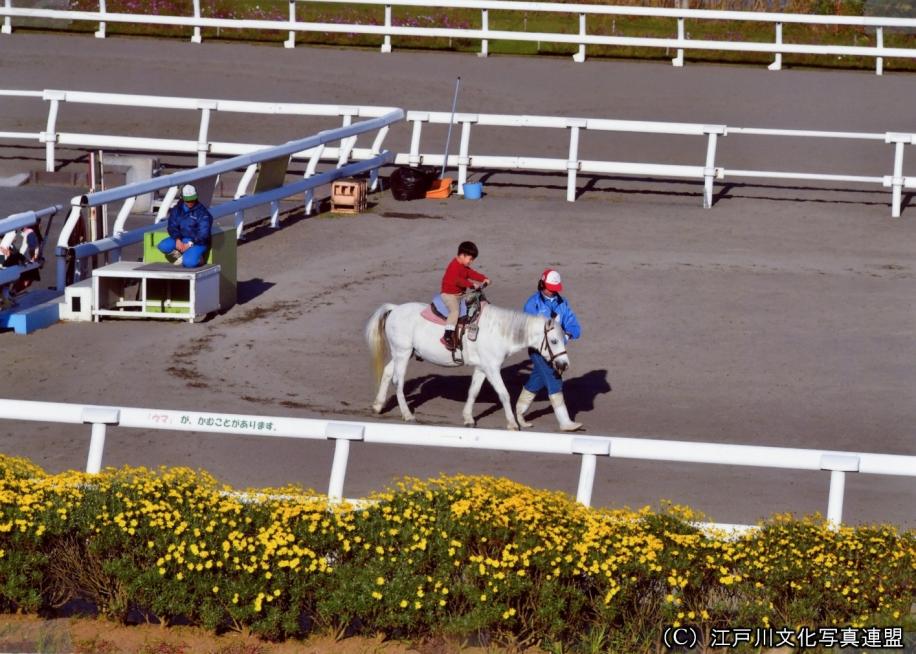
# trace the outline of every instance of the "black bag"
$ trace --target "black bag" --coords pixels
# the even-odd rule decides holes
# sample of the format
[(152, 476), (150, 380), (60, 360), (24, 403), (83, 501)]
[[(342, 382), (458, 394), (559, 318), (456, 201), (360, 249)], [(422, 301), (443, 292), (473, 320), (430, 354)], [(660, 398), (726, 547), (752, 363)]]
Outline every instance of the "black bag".
[(403, 167), (399, 167), (390, 176), (390, 183), (392, 195), (396, 200), (405, 201), (420, 199), (424, 198), (431, 185), (432, 177), (429, 171), (419, 168)]

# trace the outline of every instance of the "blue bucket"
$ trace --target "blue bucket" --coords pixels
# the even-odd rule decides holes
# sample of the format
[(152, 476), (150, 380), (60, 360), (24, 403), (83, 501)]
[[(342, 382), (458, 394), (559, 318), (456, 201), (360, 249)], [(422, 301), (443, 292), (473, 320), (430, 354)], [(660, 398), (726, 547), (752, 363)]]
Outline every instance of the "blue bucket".
[(478, 182), (473, 183), (464, 183), (463, 188), (464, 198), (471, 200), (479, 200), (482, 196), (482, 183)]

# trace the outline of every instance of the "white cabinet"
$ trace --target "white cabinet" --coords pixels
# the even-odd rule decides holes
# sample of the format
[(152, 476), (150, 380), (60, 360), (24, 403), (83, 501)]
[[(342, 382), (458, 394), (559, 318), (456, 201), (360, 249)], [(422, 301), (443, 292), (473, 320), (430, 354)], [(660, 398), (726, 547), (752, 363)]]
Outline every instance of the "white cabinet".
[(93, 318), (97, 323), (101, 317), (177, 319), (193, 322), (203, 318), (209, 313), (219, 310), (219, 264), (210, 264), (190, 269), (164, 263), (118, 262), (92, 271), (93, 305)]

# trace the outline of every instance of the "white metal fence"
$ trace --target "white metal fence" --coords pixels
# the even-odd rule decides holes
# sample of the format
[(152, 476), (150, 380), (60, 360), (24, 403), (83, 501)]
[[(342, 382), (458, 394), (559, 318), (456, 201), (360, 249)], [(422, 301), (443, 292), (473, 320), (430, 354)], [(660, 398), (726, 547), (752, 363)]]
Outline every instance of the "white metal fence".
[[(43, 218), (51, 218), (64, 208), (60, 205), (56, 205), (35, 211), (28, 211), (10, 215), (0, 220), (0, 236), (19, 229), (35, 226)], [(0, 267), (0, 294), (9, 301), (9, 285), (17, 280), (28, 270), (39, 268), (43, 263), (39, 262), (31, 262), (5, 267)]]
[[(390, 125), (404, 119), (404, 111), (393, 109), (378, 117), (292, 141), (193, 169), (130, 184), (113, 189), (75, 196), (67, 220), (59, 236), (55, 253), (57, 257), (56, 288), (61, 291), (67, 283), (68, 262), (72, 257), (78, 264), (93, 256), (111, 251), (118, 260), (122, 247), (141, 241), (144, 234), (157, 228), (166, 215), (181, 186), (188, 183), (213, 183), (219, 174), (244, 169), (235, 200), (208, 207), (214, 219), (234, 215), (237, 236), (241, 235), (245, 218), (245, 210), (264, 205), (270, 205), (272, 227), (278, 226), (280, 200), (304, 192), (305, 211), (310, 212), (314, 189), (336, 179), (369, 171), (372, 185), (377, 182), (379, 167), (393, 162), (394, 154), (380, 148)], [(112, 230), (112, 235), (70, 247), (71, 237), (85, 210), (94, 207), (102, 207), (123, 201)], [(160, 190), (167, 191), (153, 224), (128, 231), (124, 230), (125, 223), (138, 197)], [(260, 191), (246, 196), (247, 190), (259, 166), (279, 167), (280, 174), (275, 183)], [(345, 164), (360, 135), (375, 132), (375, 139), (370, 149), (371, 156), (360, 162)], [(339, 142), (339, 160), (335, 169), (321, 173), (317, 172), (318, 163), (327, 143)], [(285, 177), (290, 158), (296, 154), (307, 157), (309, 162), (301, 180), (287, 183)], [(80, 265), (75, 265), (76, 279), (84, 272)]]
[[(781, 69), (783, 53), (831, 56), (862, 56), (875, 58), (876, 74), (882, 74), (884, 58), (916, 59), (916, 48), (892, 48), (884, 46), (884, 29), (889, 28), (915, 28), (916, 19), (883, 17), (838, 16), (756, 12), (702, 10), (498, 0), (298, 0), (298, 2), (329, 2), (359, 5), (380, 5), (384, 7), (384, 23), (380, 25), (327, 22), (304, 22), (297, 19), (297, 0), (289, 0), (288, 20), (214, 18), (202, 16), (200, 0), (193, 0), (193, 16), (173, 16), (108, 12), (105, 0), (99, 0), (99, 10), (94, 12), (14, 7), (13, 0), (5, 0), (0, 12), (4, 19), (2, 33), (11, 34), (13, 18), (39, 18), (66, 21), (76, 20), (98, 22), (97, 38), (105, 38), (107, 22), (192, 27), (191, 41), (202, 42), (201, 28), (248, 29), (288, 32), (285, 47), (294, 47), (296, 34), (309, 32), (377, 35), (383, 37), (382, 52), (391, 52), (391, 36), (473, 39), (482, 41), (480, 55), (487, 56), (489, 40), (560, 43), (579, 45), (573, 60), (580, 62), (585, 60), (587, 45), (617, 46), (674, 49), (678, 54), (672, 61), (675, 66), (683, 66), (685, 50), (760, 52), (774, 54), (774, 61), (768, 66), (772, 70)], [(784, 42), (783, 26), (787, 24), (870, 27), (875, 29), (874, 45), (822, 45)], [(532, 32), (513, 30), (490, 30), (489, 11), (512, 12), (548, 12), (578, 16), (578, 33)], [(687, 22), (721, 21), (770, 23), (775, 27), (773, 43), (690, 39), (685, 26)], [(392, 16), (392, 6), (425, 9), (430, 7), (459, 8), (480, 11), (480, 28), (426, 27), (395, 25)], [(644, 16), (671, 19), (674, 36), (669, 38), (618, 36), (588, 32), (588, 16)]]
[[(626, 175), (695, 180), (703, 183), (703, 205), (709, 208), (713, 204), (714, 183), (730, 179), (776, 179), (868, 185), (891, 189), (891, 216), (900, 217), (904, 188), (916, 188), (916, 177), (905, 177), (903, 170), (905, 146), (916, 143), (916, 134), (892, 132), (877, 133), (759, 128), (718, 125), (569, 117), (457, 113), (408, 110), (406, 117), (411, 126), (409, 151), (395, 153), (395, 164), (442, 166), (445, 155), (422, 150), (423, 125), (452, 123), (461, 127), (457, 154), (448, 155), (447, 166), (457, 168), (459, 194), (471, 170), (547, 171), (567, 175), (566, 198), (571, 202), (576, 199), (578, 174)], [(211, 155), (236, 155), (267, 147), (262, 145), (210, 141), (209, 131), (212, 115), (222, 112), (300, 116), (337, 116), (345, 128), (355, 118), (375, 118), (393, 111), (388, 107), (257, 102), (49, 90), (35, 91), (0, 90), (0, 96), (29, 98), (48, 103), (45, 132), (0, 132), (0, 140), (35, 141), (46, 146), (46, 169), (55, 170), (55, 147), (92, 148), (197, 154), (199, 166)], [(837, 174), (826, 171), (759, 170), (726, 166), (717, 153), (719, 138), (735, 137), (877, 142), (892, 146), (885, 174)], [(198, 133), (194, 139), (169, 139), (68, 132), (58, 131), (60, 108), (67, 103), (201, 111)], [(579, 143), (600, 131), (705, 138), (705, 157), (691, 166), (638, 161), (581, 160)], [(497, 127), (504, 130), (529, 129), (569, 130), (568, 158), (501, 155), (480, 152), (478, 148), (489, 146), (492, 140), (483, 140), (471, 150), (471, 138), (474, 127)], [(367, 148), (325, 148), (320, 158), (340, 164), (374, 157), (380, 144)], [(526, 141), (538, 145), (535, 138)]]
[(689, 442), (607, 436), (587, 436), (534, 432), (517, 433), (508, 431), (301, 418), (56, 403), (0, 399), (0, 419), (91, 425), (91, 437), (86, 470), (91, 473), (99, 472), (102, 465), (107, 426), (129, 428), (252, 436), (335, 441), (328, 495), (338, 502), (342, 497), (351, 442), (428, 447), (454, 448), (581, 456), (577, 494), (577, 501), (590, 506), (598, 457), (745, 466), (831, 472), (826, 517), (836, 524), (842, 523), (846, 473), (856, 473), (916, 477), (916, 456)]

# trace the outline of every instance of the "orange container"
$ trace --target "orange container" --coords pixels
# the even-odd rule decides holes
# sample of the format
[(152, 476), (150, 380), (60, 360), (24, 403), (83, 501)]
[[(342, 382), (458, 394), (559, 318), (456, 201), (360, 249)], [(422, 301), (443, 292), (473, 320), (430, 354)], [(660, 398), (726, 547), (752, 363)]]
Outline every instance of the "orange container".
[(443, 178), (441, 179), (433, 180), (430, 187), (425, 196), (426, 199), (444, 199), (450, 197), (453, 180), (450, 178)]

